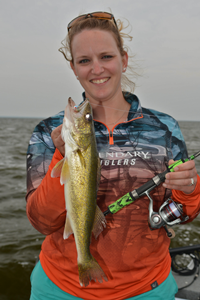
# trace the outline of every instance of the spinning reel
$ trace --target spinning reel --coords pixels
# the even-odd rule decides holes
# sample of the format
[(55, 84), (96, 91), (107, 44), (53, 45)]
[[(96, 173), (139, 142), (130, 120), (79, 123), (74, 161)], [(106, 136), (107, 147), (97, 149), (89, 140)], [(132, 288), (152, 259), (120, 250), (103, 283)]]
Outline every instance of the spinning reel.
[(161, 206), (159, 209), (159, 212), (154, 212), (153, 209), (153, 200), (150, 196), (149, 194), (147, 195), (150, 201), (149, 206), (149, 225), (151, 229), (158, 229), (162, 227), (166, 230), (167, 234), (168, 237), (172, 238), (173, 236), (173, 231), (168, 229), (167, 226), (171, 227), (172, 226), (179, 224), (188, 220), (190, 218), (189, 217), (185, 215), (182, 208), (182, 204), (180, 204), (174, 201), (170, 198), (165, 201)]

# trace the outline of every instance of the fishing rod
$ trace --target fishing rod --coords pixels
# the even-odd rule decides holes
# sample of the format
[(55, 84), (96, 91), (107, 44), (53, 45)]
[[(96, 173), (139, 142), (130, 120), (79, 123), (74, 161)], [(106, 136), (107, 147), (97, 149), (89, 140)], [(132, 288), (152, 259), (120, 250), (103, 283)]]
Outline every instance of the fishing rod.
[(179, 160), (175, 162), (169, 166), (167, 168), (164, 172), (160, 173), (154, 177), (137, 189), (133, 190), (134, 191), (129, 192), (113, 203), (109, 205), (107, 209), (104, 213), (105, 216), (109, 214), (114, 214), (126, 206), (132, 203), (139, 198), (145, 195), (150, 199), (149, 208), (149, 224), (152, 229), (157, 229), (163, 226), (166, 231), (168, 236), (171, 237), (172, 233), (168, 231), (166, 225), (171, 226), (175, 225), (188, 220), (188, 216), (184, 215), (182, 205), (174, 201), (170, 198), (163, 203), (158, 212), (153, 212), (153, 200), (149, 194), (154, 188), (158, 187), (161, 183), (165, 181), (165, 175), (170, 172), (174, 172), (174, 168), (181, 164), (194, 159), (200, 155), (200, 151), (192, 155), (188, 158)]

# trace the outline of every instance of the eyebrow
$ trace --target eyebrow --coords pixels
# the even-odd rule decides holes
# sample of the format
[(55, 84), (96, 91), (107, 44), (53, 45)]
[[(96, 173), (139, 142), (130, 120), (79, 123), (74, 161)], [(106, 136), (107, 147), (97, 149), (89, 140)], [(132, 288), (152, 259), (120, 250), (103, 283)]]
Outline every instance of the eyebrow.
[[(98, 54), (101, 56), (108, 55), (114, 55), (112, 56), (116, 55), (116, 53), (112, 51), (111, 51), (107, 50), (109, 51), (104, 51)], [(77, 56), (76, 60), (77, 58), (77, 60), (87, 58), (91, 56), (89, 55), (79, 55), (81, 56)]]
[(88, 56), (84, 55), (83, 56), (79, 56), (75, 59), (77, 59), (80, 60), (78, 59), (88, 58)]

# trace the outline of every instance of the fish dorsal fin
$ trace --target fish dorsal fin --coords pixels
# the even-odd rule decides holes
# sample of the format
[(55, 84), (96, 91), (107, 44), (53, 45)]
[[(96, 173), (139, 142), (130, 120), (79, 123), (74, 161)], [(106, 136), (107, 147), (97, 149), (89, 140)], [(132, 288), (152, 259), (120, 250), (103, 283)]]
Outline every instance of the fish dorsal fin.
[(64, 161), (64, 163), (63, 164), (61, 173), (60, 180), (61, 185), (65, 184), (69, 178), (70, 174), (70, 172), (67, 158), (65, 156)]
[(64, 158), (58, 162), (54, 167), (51, 172), (51, 177), (54, 178), (60, 177), (61, 173), (65, 158)]
[(98, 236), (103, 230), (106, 226), (106, 221), (105, 217), (103, 213), (97, 205), (96, 208), (95, 216), (94, 220), (93, 227), (92, 231), (95, 237), (96, 240)]

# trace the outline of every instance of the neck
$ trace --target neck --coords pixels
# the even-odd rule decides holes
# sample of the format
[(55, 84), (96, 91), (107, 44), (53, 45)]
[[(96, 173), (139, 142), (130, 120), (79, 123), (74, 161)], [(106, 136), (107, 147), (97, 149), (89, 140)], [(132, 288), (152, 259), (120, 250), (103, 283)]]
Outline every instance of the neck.
[(128, 114), (131, 106), (124, 98), (122, 93), (122, 97), (118, 100), (114, 99), (107, 101), (90, 101), (93, 111), (93, 117), (94, 119), (103, 123), (111, 130), (117, 124), (121, 122), (123, 122), (127, 120)]

